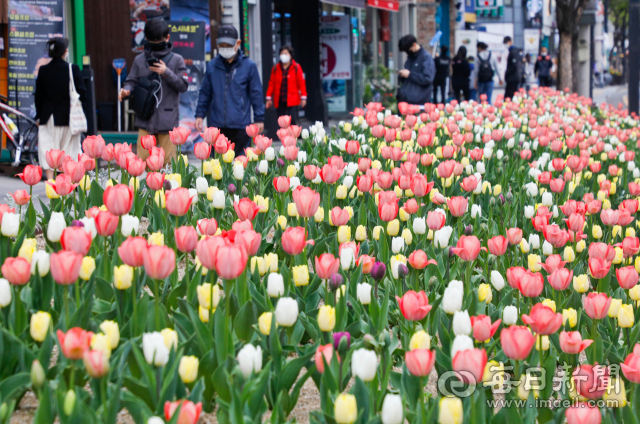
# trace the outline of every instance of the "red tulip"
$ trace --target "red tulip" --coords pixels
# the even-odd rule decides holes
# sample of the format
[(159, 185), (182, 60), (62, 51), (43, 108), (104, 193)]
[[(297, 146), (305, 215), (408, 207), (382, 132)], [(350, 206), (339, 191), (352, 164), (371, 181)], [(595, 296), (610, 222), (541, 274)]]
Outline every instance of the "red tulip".
[(218, 246), (215, 259), (215, 268), (220, 278), (227, 280), (231, 280), (240, 276), (245, 269), (248, 258), (247, 251), (243, 245), (235, 244), (225, 239), (224, 242)]
[(330, 365), (334, 352), (333, 345), (330, 343), (325, 345), (319, 345), (316, 351), (314, 359), (317, 370), (322, 374), (325, 368), (325, 364)]
[(283, 250), (287, 253), (291, 255), (297, 255), (303, 252), (307, 244), (314, 244), (313, 240), (306, 241), (306, 236), (307, 236), (305, 228), (301, 227), (288, 227), (282, 235), (282, 242)]
[(490, 253), (497, 256), (501, 256), (505, 254), (508, 246), (507, 237), (501, 236), (496, 236), (488, 240), (487, 243), (488, 249)]
[(571, 332), (561, 331), (559, 338), (560, 347), (563, 352), (570, 354), (578, 354), (583, 351), (589, 346), (593, 343), (593, 340), (587, 339), (583, 341), (582, 336), (579, 331), (575, 331)]
[(170, 131), (169, 132), (170, 140), (175, 146), (182, 145), (186, 142), (191, 132), (191, 130), (187, 128), (181, 127), (177, 127)]
[(188, 211), (192, 203), (193, 199), (188, 189), (181, 187), (176, 189), (170, 190), (165, 193), (166, 201), (166, 208), (168, 212), (172, 215), (177, 216), (184, 216)]
[(99, 211), (95, 218), (95, 223), (97, 232), (100, 236), (107, 237), (113, 235), (117, 229), (119, 217), (114, 215), (107, 211)]
[(248, 256), (255, 256), (260, 248), (261, 240), (261, 234), (256, 232), (253, 230), (245, 230), (241, 231), (238, 231), (235, 236), (235, 243), (244, 247)]
[(336, 205), (330, 212), (330, 217), (332, 225), (339, 226), (346, 225), (350, 217), (349, 213), (346, 209), (342, 209)]
[(549, 335), (554, 333), (559, 329), (562, 324), (562, 313), (554, 313), (551, 308), (541, 303), (538, 303), (532, 307), (529, 315), (525, 314), (522, 315), (522, 319), (524, 323), (530, 325), (533, 332), (543, 335)]
[(24, 205), (28, 203), (31, 197), (26, 190), (16, 190), (15, 192), (11, 194), (16, 204), (20, 206)]
[(57, 330), (57, 335), (61, 350), (65, 357), (72, 360), (82, 359), (84, 354), (90, 349), (90, 344), (94, 333), (90, 332), (78, 327), (75, 327), (70, 329), (65, 333), (60, 330)]
[(604, 293), (590, 292), (584, 300), (584, 308), (585, 312), (590, 318), (595, 319), (603, 319), (607, 316), (611, 302), (611, 298)]
[(290, 187), (290, 181), (288, 177), (284, 176), (278, 176), (280, 177), (275, 177), (273, 180), (273, 185), (275, 190), (279, 193), (284, 193), (288, 191)]
[(600, 258), (590, 258), (588, 261), (589, 270), (593, 278), (600, 279), (605, 277), (609, 273), (611, 262)]
[(405, 352), (405, 364), (410, 374), (419, 377), (425, 377), (429, 375), (432, 370), (436, 360), (436, 355), (435, 350), (431, 351), (427, 349), (416, 349)]
[(22, 257), (18, 257), (14, 258), (10, 257), (5, 259), (4, 263), (0, 269), (3, 277), (14, 285), (23, 285), (27, 283), (31, 277), (30, 268), (30, 262)]
[(142, 237), (133, 237), (129, 236), (118, 248), (118, 254), (123, 263), (132, 267), (139, 267), (144, 265), (144, 253), (148, 247), (148, 243), (146, 239)]
[(174, 271), (176, 264), (176, 258), (174, 250), (166, 246), (149, 245), (143, 252), (143, 262), (146, 274), (152, 279), (159, 280), (163, 280), (169, 276)]
[(490, 316), (481, 315), (469, 317), (472, 325), (474, 338), (479, 342), (485, 342), (492, 338), (497, 330), (501, 323), (501, 320), (499, 319), (492, 324)]
[(31, 165), (27, 165), (24, 169), (22, 173), (17, 174), (16, 176), (20, 177), (24, 183), (30, 186), (34, 186), (40, 182), (42, 178), (42, 168), (39, 166)]
[(458, 377), (464, 384), (477, 384), (483, 382), (483, 376), (486, 364), (487, 364), (487, 354), (485, 350), (476, 348), (466, 350), (458, 351), (452, 361), (453, 370), (458, 373)]
[(148, 172), (146, 178), (146, 182), (149, 189), (155, 191), (163, 189), (163, 185), (165, 178), (165, 174), (156, 172)]
[(464, 215), (467, 209), (468, 205), (468, 199), (463, 197), (458, 196), (456, 197), (452, 197), (451, 199), (447, 200), (447, 204), (452, 215), (456, 217), (460, 217)]
[(299, 216), (303, 218), (312, 218), (318, 209), (320, 202), (320, 195), (312, 189), (298, 185), (293, 191), (292, 195)]
[(315, 271), (319, 278), (325, 280), (330, 278), (334, 274), (339, 272), (340, 266), (340, 259), (335, 257), (329, 253), (325, 253), (320, 256), (315, 258)]
[(633, 383), (640, 383), (640, 344), (636, 344), (634, 347), (633, 352), (628, 355), (625, 360), (623, 364), (621, 364), (621, 368), (625, 377), (626, 378)]
[(238, 217), (242, 221), (247, 220), (252, 221), (257, 215), (260, 210), (259, 206), (251, 200), (247, 198), (243, 198), (238, 202), (234, 202), (234, 209)]
[(396, 296), (400, 309), (405, 319), (412, 321), (421, 321), (428, 313), (432, 307), (428, 302), (428, 299), (424, 291), (417, 292), (410, 290), (403, 295), (402, 298)]
[(133, 202), (134, 195), (133, 191), (129, 186), (122, 184), (117, 185), (106, 188), (103, 195), (103, 202), (109, 212), (117, 216), (121, 216), (127, 214), (131, 209)]
[(74, 251), (80, 253), (84, 258), (91, 248), (92, 238), (91, 234), (84, 229), (84, 227), (67, 227), (63, 230), (60, 241), (63, 250), (70, 251)]
[(50, 269), (52, 277), (57, 284), (64, 285), (70, 285), (76, 282), (78, 278), (81, 266), (82, 266), (83, 255), (74, 251), (62, 251), (55, 253), (50, 254)]
[(176, 424), (197, 424), (202, 410), (202, 401), (195, 404), (191, 401), (187, 400), (173, 402), (167, 401), (164, 408), (165, 418), (168, 423), (172, 419), (179, 406), (180, 408), (179, 416)]
[(431, 264), (438, 265), (436, 261), (432, 259), (428, 259), (427, 254), (422, 250), (415, 250), (409, 255), (408, 259), (408, 263), (415, 269), (422, 269)]
[(528, 327), (512, 325), (501, 330), (500, 338), (502, 347), (504, 352), (507, 357), (516, 360), (523, 360), (527, 358), (535, 343), (535, 339)]
[(480, 242), (477, 237), (473, 236), (466, 236), (462, 235), (459, 239), (457, 243), (456, 248), (452, 248), (452, 252), (458, 256), (464, 261), (470, 262), (475, 260), (480, 252), (481, 248)]
[(49, 167), (54, 170), (58, 170), (62, 168), (64, 161), (66, 157), (66, 153), (63, 151), (57, 149), (53, 149), (46, 152), (46, 161)]
[(574, 404), (565, 410), (565, 416), (567, 420), (567, 424), (600, 424), (602, 419), (601, 412), (597, 406), (586, 402), (579, 402), (578, 404)]
[(596, 365), (583, 364), (576, 368), (573, 373), (573, 378), (577, 393), (582, 396), (592, 400), (598, 399), (605, 393), (609, 380), (609, 370), (608, 366), (595, 364)]
[[(198, 240), (198, 235), (196, 231), (193, 227), (189, 226), (182, 226), (175, 229), (174, 234), (176, 242), (176, 246), (179, 251), (185, 253), (191, 252), (196, 249), (197, 244)], [(209, 221), (216, 221), (213, 218)]]
[(616, 276), (618, 280), (619, 285), (624, 289), (630, 289), (636, 286), (639, 279), (639, 275), (634, 266), (629, 266), (616, 269)]

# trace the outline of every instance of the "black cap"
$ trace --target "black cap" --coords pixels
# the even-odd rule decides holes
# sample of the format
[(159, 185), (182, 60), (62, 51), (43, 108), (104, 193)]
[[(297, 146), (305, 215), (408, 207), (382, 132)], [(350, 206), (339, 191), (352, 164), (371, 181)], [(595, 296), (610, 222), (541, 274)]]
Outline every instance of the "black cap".
[(239, 38), (237, 29), (231, 25), (222, 25), (218, 30), (216, 43), (219, 44), (224, 43), (232, 45), (236, 45), (235, 44)]

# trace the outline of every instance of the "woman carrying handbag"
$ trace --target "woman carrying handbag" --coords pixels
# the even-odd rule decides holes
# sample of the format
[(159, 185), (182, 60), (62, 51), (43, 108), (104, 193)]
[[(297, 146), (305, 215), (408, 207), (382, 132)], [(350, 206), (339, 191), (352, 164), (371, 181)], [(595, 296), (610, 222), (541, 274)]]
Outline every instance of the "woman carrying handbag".
[(67, 63), (68, 49), (68, 39), (55, 37), (49, 40), (47, 46), (49, 55), (52, 59), (48, 64), (40, 67), (36, 81), (35, 97), (36, 117), (39, 122), (39, 140), (38, 153), (40, 165), (45, 171), (47, 179), (52, 179), (54, 174), (52, 169), (48, 165), (46, 159), (46, 152), (53, 149), (61, 150), (75, 160), (81, 152), (81, 133), (86, 131), (87, 125), (86, 118), (82, 110), (82, 105), (86, 100), (86, 91), (78, 65)]

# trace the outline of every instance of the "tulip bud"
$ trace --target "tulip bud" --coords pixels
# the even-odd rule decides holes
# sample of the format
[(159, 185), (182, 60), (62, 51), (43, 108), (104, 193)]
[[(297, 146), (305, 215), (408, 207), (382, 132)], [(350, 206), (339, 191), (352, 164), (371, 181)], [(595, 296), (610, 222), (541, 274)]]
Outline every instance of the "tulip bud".
[(40, 363), (37, 359), (33, 361), (30, 375), (31, 379), (32, 386), (37, 389), (40, 389), (44, 384), (46, 376), (45, 371)]
[(386, 273), (386, 266), (384, 263), (380, 262), (376, 262), (373, 266), (371, 272), (371, 276), (374, 280), (379, 281), (383, 279)]
[(74, 390), (69, 390), (66, 394), (64, 400), (63, 408), (64, 412), (68, 417), (72, 414), (75, 407), (76, 398), (76, 394)]
[(336, 274), (332, 274), (328, 281), (329, 282), (329, 286), (332, 291), (334, 291), (338, 290), (340, 286), (342, 286), (344, 279), (342, 275), (338, 273), (334, 273)]
[(398, 278), (401, 279), (407, 276), (409, 272), (408, 267), (403, 263), (399, 263), (397, 267)]
[(236, 193), (236, 188), (234, 184), (232, 183), (228, 185), (228, 187), (227, 191), (232, 195)]
[(166, 179), (163, 182), (163, 189), (164, 191), (168, 191), (171, 190), (172, 186), (171, 181)]
[(7, 421), (7, 416), (9, 413), (9, 409), (8, 405), (4, 402), (0, 405), (0, 422), (4, 422)]
[(466, 236), (471, 236), (473, 233), (473, 226), (471, 225), (469, 225), (465, 227), (464, 232)]

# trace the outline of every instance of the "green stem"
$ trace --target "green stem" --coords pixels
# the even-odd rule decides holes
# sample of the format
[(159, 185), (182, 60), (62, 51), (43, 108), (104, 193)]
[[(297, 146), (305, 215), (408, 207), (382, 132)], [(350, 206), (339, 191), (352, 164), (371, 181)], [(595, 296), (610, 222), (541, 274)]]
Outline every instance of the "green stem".
[(154, 279), (155, 292), (154, 294), (155, 300), (154, 298), (155, 308), (155, 331), (159, 331), (160, 327), (159, 306), (160, 293), (159, 292), (159, 283), (157, 279)]
[(137, 313), (136, 315), (137, 303), (137, 276), (138, 272), (137, 268), (134, 268), (134, 274), (132, 284), (132, 326), (134, 336), (137, 336), (136, 327), (137, 327), (136, 323)]
[(65, 313), (65, 318), (66, 328), (68, 331), (70, 323), (70, 319), (68, 301), (68, 290), (65, 289), (63, 294)]

